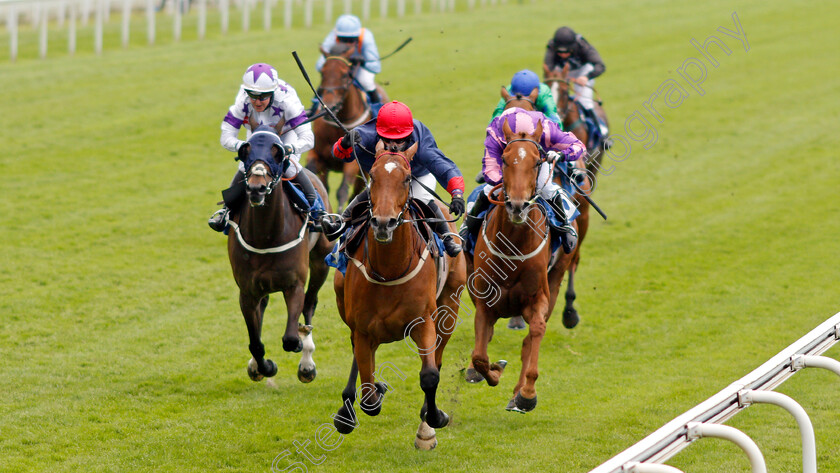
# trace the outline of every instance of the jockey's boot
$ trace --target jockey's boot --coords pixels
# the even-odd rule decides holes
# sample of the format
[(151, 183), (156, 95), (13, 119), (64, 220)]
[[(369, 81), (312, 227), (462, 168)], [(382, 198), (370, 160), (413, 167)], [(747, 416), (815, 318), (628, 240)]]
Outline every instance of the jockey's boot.
[(475, 182), (481, 184), (485, 183), (485, 179), (484, 177), (483, 170), (481, 171), (479, 171), (475, 178)]
[(316, 232), (322, 232), (323, 230), (321, 226), (321, 217), (325, 212), (322, 210), (316, 208), (318, 194), (307, 173), (303, 169), (292, 179), (292, 183), (299, 184), (305, 196), (309, 208), (310, 218), (312, 225), (312, 230)]
[(213, 231), (222, 232), (227, 225), (226, 218), (230, 210), (225, 206), (215, 212), (208, 221), (208, 224)]
[(346, 227), (345, 222), (349, 222), (356, 206), (362, 204), (366, 205), (369, 200), (369, 193), (368, 189), (364, 189), (361, 193), (356, 196), (348, 205), (342, 213), (339, 221), (330, 220), (327, 215), (322, 215), (320, 222), (323, 229), (323, 232), (329, 241), (333, 241), (339, 238), (343, 233)]
[(379, 110), (383, 105), (378, 91), (375, 87), (372, 91), (366, 91), (370, 103), (372, 118), (377, 118)]
[(462, 250), (461, 243), (456, 241), (443, 213), (439, 206), (433, 201), (428, 205), (435, 214), (435, 217), (437, 221), (432, 227), (437, 235), (441, 238), (446, 252), (450, 257), (456, 257)]
[(606, 122), (601, 119), (596, 112), (594, 108), (588, 109), (584, 107), (581, 107), (588, 116), (596, 126), (598, 126), (600, 133), (600, 140), (604, 145), (605, 149), (609, 149), (611, 145), (611, 141), (608, 137), (609, 131)]
[(483, 221), (478, 215), (489, 208), (490, 204), (487, 196), (482, 192), (480, 192), (477, 199), (467, 214), (465, 214), (459, 233), (462, 239), (462, 243), (467, 241), (469, 235), (476, 235), (478, 232)]
[(564, 253), (569, 254), (575, 249), (577, 242), (577, 234), (570, 222), (567, 213), (563, 204), (563, 192), (558, 190), (550, 200), (548, 201), (557, 216), (563, 223), (561, 226), (555, 229), (561, 232), (561, 241)]
[(240, 201), (245, 198), (246, 194), (245, 176), (243, 172), (237, 171), (231, 182), (230, 187), (222, 192), (224, 204), (223, 208), (216, 211), (207, 222), (210, 228), (217, 232), (221, 232), (227, 227), (226, 217), (230, 214), (230, 209), (235, 208)]

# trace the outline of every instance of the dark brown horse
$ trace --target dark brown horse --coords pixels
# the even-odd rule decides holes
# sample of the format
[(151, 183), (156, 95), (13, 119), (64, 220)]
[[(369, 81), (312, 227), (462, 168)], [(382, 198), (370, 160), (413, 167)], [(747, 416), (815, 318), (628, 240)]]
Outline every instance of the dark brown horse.
[[(365, 99), (365, 94), (353, 81), (354, 72), (360, 65), (351, 59), (355, 49), (348, 44), (339, 42), (328, 52), (322, 51), (326, 59), (321, 70), (321, 83), (317, 90), (326, 106), (330, 108), (344, 127), (349, 130), (371, 119), (372, 115)], [(313, 121), (312, 126), (315, 137), (314, 148), (308, 153), (307, 168), (316, 173), (328, 190), (328, 171), (343, 173), (343, 179), (337, 191), (337, 199), (339, 210), (365, 186), (360, 174), (358, 165), (355, 161), (347, 163), (332, 156), (332, 145), (344, 135), (344, 130), (327, 115)], [(389, 101), (383, 89), (377, 85), (383, 103)], [(352, 185), (353, 194), (348, 197), (348, 191)]]
[[(446, 278), (439, 288), (437, 265), (429, 254), (430, 248), (415, 224), (406, 221), (409, 217), (410, 162), (417, 148), (416, 143), (404, 153), (385, 151), (381, 142), (376, 146), (376, 160), (369, 173), (372, 182), (370, 190), (371, 206), (369, 223), (364, 242), (351, 256), (345, 277), (335, 273), (335, 289), (338, 309), (341, 317), (350, 329), (354, 357), (348, 382), (342, 394), (343, 404), (334, 418), (337, 431), (347, 435), (355, 426), (355, 420), (356, 376), (361, 378), (360, 408), (372, 417), (379, 413), (387, 383), (376, 367), (375, 352), (380, 344), (404, 340), (421, 359), (420, 385), (426, 397), (420, 413), (421, 421), (415, 442), (417, 448), (430, 449), (436, 445), (435, 429), (445, 427), (450, 417), (437, 407), (436, 400), (443, 351), (458, 321), (459, 297), (466, 279), (464, 257), (460, 254), (454, 258), (446, 256), (444, 266)], [(450, 223), (451, 231), (455, 231), (454, 224)]]
[(473, 261), (467, 261), (470, 275), (470, 294), (475, 305), (475, 345), (471, 360), (475, 368), (491, 386), (496, 386), (504, 368), (502, 362), (490, 364), (487, 349), (497, 319), (522, 315), (529, 327), (521, 349), (522, 370), (507, 409), (525, 413), (535, 408), (537, 402), (535, 384), (538, 374), (538, 359), (540, 344), (556, 301), (562, 279), (572, 256), (557, 250), (558, 259), (549, 270), (551, 254), (547, 221), (539, 205), (535, 205), (538, 168), (542, 161), (539, 140), (543, 130), (542, 123), (538, 124), (533, 134), (513, 133), (506, 120), (503, 129), (507, 145), (503, 153), (503, 182), (500, 186), (504, 201), (490, 201), (498, 205), (490, 210), (477, 240)]
[[(570, 98), (571, 84), (569, 76), (569, 66), (567, 63), (561, 71), (551, 71), (544, 65), (544, 81), (551, 89), (556, 101), (559, 115), (563, 121), (564, 130), (571, 132), (582, 142), (586, 145), (589, 139), (587, 128), (576, 105)], [(579, 316), (573, 304), (576, 297), (574, 286), (574, 277), (580, 261), (580, 250), (588, 230), (590, 218), (590, 204), (579, 195), (575, 195), (575, 200), (580, 214), (576, 219), (579, 229), (577, 247), (573, 254), (573, 258), (568, 270), (568, 282), (565, 297), (566, 302), (563, 315), (564, 325), (571, 329), (579, 322)], [(596, 150), (587, 150), (592, 160), (586, 160), (582, 158), (576, 162), (576, 166), (580, 171), (576, 172), (578, 186), (589, 196), (594, 189), (594, 179), (604, 153), (603, 142)], [(596, 112), (606, 123), (606, 116), (600, 105), (596, 105)], [(555, 174), (555, 181), (560, 184), (561, 176)]]
[[(253, 381), (276, 375), (278, 365), (266, 358), (261, 336), (264, 315), (270, 293), (282, 292), (287, 306), (288, 316), (283, 341), (283, 350), (303, 353), (297, 376), (303, 382), (310, 382), (316, 377), (316, 371), (312, 356), (315, 347), (311, 332), (318, 291), (329, 273), (324, 259), (331, 249), (331, 245), (321, 233), (310, 233), (305, 222), (306, 217), (295, 211), (280, 185), (280, 180), (283, 153), (280, 140), (274, 130), (257, 130), (249, 140), (250, 144), (240, 156), (246, 163), (247, 200), (231, 213), (228, 253), (234, 277), (240, 290), (239, 302), (248, 330), (252, 357), (246, 370)], [(327, 206), (329, 205), (325, 190), (311, 174), (310, 178)], [(311, 271), (308, 289), (304, 292), (307, 275)], [(298, 324), (301, 313), (305, 319), (305, 324)]]

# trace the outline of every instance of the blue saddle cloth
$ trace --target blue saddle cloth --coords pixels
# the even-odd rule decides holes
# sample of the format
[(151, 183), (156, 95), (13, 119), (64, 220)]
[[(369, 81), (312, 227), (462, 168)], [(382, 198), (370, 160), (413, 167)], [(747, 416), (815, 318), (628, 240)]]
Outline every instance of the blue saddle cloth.
[[(542, 209), (545, 215), (550, 224), (549, 228), (562, 226), (563, 222), (559, 219), (556, 213), (553, 209), (543, 198), (539, 197), (536, 202)], [(478, 235), (471, 232), (463, 246), (464, 251), (471, 257), (473, 257)], [(556, 231), (550, 231), (551, 252), (556, 251), (561, 245), (561, 233)], [(483, 192), (487, 184), (478, 187), (471, 192), (467, 200), (468, 208), (477, 200), (479, 193)], [(564, 209), (567, 213), (571, 213), (570, 223), (580, 214), (576, 208), (572, 207), (564, 200)], [(480, 212), (477, 218), (484, 219), (489, 210)]]
[(574, 102), (578, 109), (579, 114), (587, 129), (588, 141), (586, 144), (588, 150), (593, 150), (599, 147), (603, 141), (605, 137), (602, 135), (601, 128), (596, 118), (582, 106), (578, 101)]
[[(299, 207), (305, 203), (307, 207), (300, 209), (303, 212), (318, 212), (325, 211), (325, 206), (320, 194), (316, 194), (316, 199), (314, 207), (310, 208), (305, 196), (305, 195), (301, 189), (290, 181), (282, 181), (283, 189), (293, 202)], [(294, 192), (294, 195), (290, 194)]]

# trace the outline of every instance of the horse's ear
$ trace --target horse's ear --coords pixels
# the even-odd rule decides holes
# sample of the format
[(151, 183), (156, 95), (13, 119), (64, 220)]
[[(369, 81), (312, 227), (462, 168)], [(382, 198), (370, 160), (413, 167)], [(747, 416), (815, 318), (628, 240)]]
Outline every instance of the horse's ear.
[(239, 147), (237, 151), (238, 155), (238, 160), (244, 162), (246, 161), (248, 156), (250, 147), (250, 143), (245, 142), (247, 143), (244, 143)]
[(504, 86), (502, 86), (501, 89), (501, 96), (506, 102), (510, 100), (511, 99), (511, 95), (510, 94)]
[(383, 141), (382, 140), (378, 140), (375, 147), (375, 155), (377, 155), (386, 148)]
[(508, 120), (505, 118), (503, 121), (503, 132), (505, 137), (505, 141), (510, 141), (511, 137), (513, 136), (513, 132), (510, 127)]
[(542, 67), (543, 65), (544, 78), (546, 78), (549, 76), (550, 70), (547, 64), (543, 63)]
[(534, 130), (533, 139), (538, 142), (539, 142), (542, 136), (543, 132), (543, 121), (539, 120), (536, 125)]
[(568, 74), (570, 69), (570, 67), (569, 62), (566, 62), (562, 70), (564, 76)]
[(530, 93), (528, 98), (532, 103), (536, 104), (536, 101), (539, 95), (540, 90), (539, 87), (535, 87)]
[(415, 142), (413, 145), (408, 148), (405, 152), (405, 156), (407, 160), (411, 161), (415, 155), (417, 151), (418, 147), (418, 142)]
[(275, 143), (274, 143), (271, 148), (271, 152), (272, 156), (274, 159), (278, 164), (282, 162), (284, 158), (284, 151), (280, 146), (279, 144)]

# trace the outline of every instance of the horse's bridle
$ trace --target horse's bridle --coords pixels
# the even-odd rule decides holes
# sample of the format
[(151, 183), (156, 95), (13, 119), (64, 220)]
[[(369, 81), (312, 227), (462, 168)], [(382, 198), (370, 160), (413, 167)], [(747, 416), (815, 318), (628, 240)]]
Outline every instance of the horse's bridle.
[[(547, 161), (547, 155), (543, 147), (535, 140), (528, 138), (516, 138), (507, 142), (505, 149), (512, 143), (521, 141), (524, 142), (530, 142), (536, 146), (540, 154), (540, 158), (535, 165), (534, 168), (538, 168)], [(535, 186), (534, 194), (531, 197), (526, 203), (525, 208), (531, 205), (535, 202), (539, 195)], [(509, 197), (506, 192), (502, 183), (498, 184), (504, 196), (504, 201), (501, 201), (502, 204), (509, 202)], [(503, 165), (507, 165), (503, 159)], [(499, 203), (495, 202), (491, 199), (491, 203)], [(489, 193), (492, 195), (493, 192)]]
[(562, 110), (558, 110), (558, 113), (561, 119), (565, 118), (566, 114), (568, 113), (571, 101), (570, 99), (571, 83), (570, 79), (553, 78), (549, 78), (544, 81), (546, 83), (556, 82), (559, 83), (564, 83), (567, 85), (565, 95), (566, 99), (565, 104)]
[[(265, 194), (267, 196), (271, 194), (279, 181), (280, 181), (282, 177), (282, 173), (278, 173), (278, 176), (272, 176), (272, 180), (267, 184)], [(258, 160), (245, 172), (245, 177), (246, 185), (248, 180), (252, 174), (251, 168), (253, 168), (255, 164), (262, 160)], [(283, 164), (281, 162), (281, 169), (283, 168)], [(270, 168), (267, 162), (265, 165)]]
[[(319, 86), (317, 91), (319, 96), (323, 97), (323, 92), (333, 92), (340, 97), (337, 103), (332, 107), (332, 111), (336, 114), (340, 112), (343, 106), (347, 92), (351, 87), (353, 80), (353, 72), (356, 65), (345, 57), (344, 56), (327, 56), (325, 62), (332, 60), (339, 60), (348, 66), (348, 71), (342, 76), (341, 85), (329, 87)], [(344, 91), (340, 95), (338, 91)]]
[[(398, 227), (407, 221), (403, 218), (408, 209), (411, 201), (411, 188), (409, 183), (409, 195), (403, 207), (400, 212), (396, 218)], [(390, 151), (386, 151), (381, 154), (377, 159), (382, 156), (389, 155), (393, 155), (401, 157), (404, 161), (408, 167), (409, 171), (409, 180), (411, 177), (411, 167), (410, 163), (404, 154), (399, 152)], [(372, 205), (368, 209), (369, 218), (368, 219), (369, 221), (373, 219), (372, 209)]]

